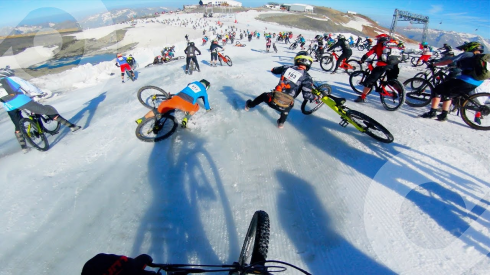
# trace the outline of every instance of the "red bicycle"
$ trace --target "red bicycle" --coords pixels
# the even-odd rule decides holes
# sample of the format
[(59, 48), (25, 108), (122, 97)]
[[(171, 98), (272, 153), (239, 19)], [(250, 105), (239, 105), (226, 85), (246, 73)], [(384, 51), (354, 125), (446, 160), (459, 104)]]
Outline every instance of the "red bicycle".
[(217, 54), (218, 54), (218, 58), (220, 62), (221, 66), (223, 66), (223, 62), (227, 64), (228, 66), (232, 66), (232, 61), (230, 57), (226, 55), (222, 55), (221, 52), (218, 51)]
[[(331, 71), (333, 68), (339, 57), (335, 50), (331, 52), (333, 53), (328, 53), (321, 57), (320, 62), (320, 67), (325, 71)], [(346, 73), (350, 75), (351, 74), (355, 71), (363, 70), (361, 62), (357, 60), (353, 59), (347, 60), (347, 62), (345, 58), (339, 66), (339, 68), (344, 69)]]
[[(402, 106), (405, 101), (406, 96), (405, 91), (403, 86), (398, 80), (394, 79), (387, 79), (387, 75), (385, 71), (376, 82), (369, 92), (368, 95), (374, 90), (375, 92), (379, 93), (381, 103), (386, 110), (393, 111), (398, 110)], [(372, 64), (374, 60), (364, 61), (367, 62), (368, 66), (364, 71), (362, 70), (356, 71), (352, 73), (349, 78), (349, 83), (351, 87), (356, 93), (361, 94), (363, 93), (364, 86), (364, 82), (374, 68)]]

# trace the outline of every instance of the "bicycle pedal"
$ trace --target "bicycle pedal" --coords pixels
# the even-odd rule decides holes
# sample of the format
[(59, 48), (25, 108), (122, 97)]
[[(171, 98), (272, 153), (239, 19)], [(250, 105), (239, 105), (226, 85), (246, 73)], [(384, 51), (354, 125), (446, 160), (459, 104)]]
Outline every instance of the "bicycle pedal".
[(339, 123), (340, 126), (346, 128), (349, 123), (346, 119), (342, 119)]

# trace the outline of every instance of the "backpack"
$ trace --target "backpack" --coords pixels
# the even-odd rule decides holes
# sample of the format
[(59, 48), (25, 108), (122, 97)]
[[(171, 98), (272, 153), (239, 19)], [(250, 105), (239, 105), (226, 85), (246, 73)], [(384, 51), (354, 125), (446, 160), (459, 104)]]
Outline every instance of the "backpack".
[(473, 70), (470, 75), (470, 76), (476, 80), (485, 80), (490, 78), (490, 54), (478, 54), (474, 56), (474, 59)]
[(383, 43), (383, 52), (382, 50), (381, 60), (389, 65), (394, 65), (398, 64), (401, 60), (401, 56), (402, 56), (400, 49), (398, 47), (397, 43), (393, 41), (388, 41)]

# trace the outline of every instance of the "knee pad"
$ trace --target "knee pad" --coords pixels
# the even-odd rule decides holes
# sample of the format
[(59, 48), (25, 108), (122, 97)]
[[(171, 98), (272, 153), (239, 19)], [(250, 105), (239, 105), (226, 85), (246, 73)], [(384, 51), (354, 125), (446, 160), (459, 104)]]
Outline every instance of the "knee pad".
[(123, 73), (122, 71), (121, 76), (124, 76), (124, 72)]

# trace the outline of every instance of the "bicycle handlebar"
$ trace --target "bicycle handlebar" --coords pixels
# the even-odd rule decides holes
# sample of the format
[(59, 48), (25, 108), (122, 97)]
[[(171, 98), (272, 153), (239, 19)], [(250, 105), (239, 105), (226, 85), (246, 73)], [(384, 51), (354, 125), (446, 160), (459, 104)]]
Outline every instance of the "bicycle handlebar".
[[(150, 267), (159, 268), (158, 273), (161, 269), (167, 272), (178, 272), (183, 274), (194, 273), (222, 272), (246, 272), (247, 274), (251, 274), (272, 275), (273, 273), (286, 271), (288, 269), (283, 266), (267, 266), (263, 264), (268, 263), (276, 263), (288, 266), (293, 268), (307, 275), (311, 275), (310, 273), (294, 265), (290, 264), (286, 262), (274, 260), (267, 260), (254, 265), (240, 265), (236, 262), (232, 265), (205, 265), (183, 264), (165, 264), (151, 263), (147, 265)], [(200, 267), (217, 268), (221, 269), (205, 269)]]

